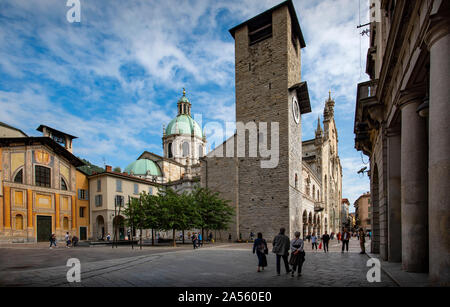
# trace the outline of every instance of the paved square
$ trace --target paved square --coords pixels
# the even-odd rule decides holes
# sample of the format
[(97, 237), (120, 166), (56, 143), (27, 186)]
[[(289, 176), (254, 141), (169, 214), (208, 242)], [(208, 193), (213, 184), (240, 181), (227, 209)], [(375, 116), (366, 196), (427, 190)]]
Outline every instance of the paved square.
[[(288, 287), (307, 286), (355, 286), (359, 287), (386, 286), (397, 286), (388, 276), (381, 272), (381, 283), (369, 283), (366, 278), (368, 256), (359, 254), (358, 242), (354, 238), (350, 245), (350, 252), (341, 253), (339, 244), (335, 240), (330, 243), (330, 253), (324, 253), (322, 249), (314, 252), (306, 241), (306, 261), (303, 267), (303, 276), (299, 278), (284, 274), (283, 267), (281, 276), (276, 276), (275, 257), (271, 252), (268, 256), (268, 266), (264, 272), (256, 273), (257, 257), (252, 254), (251, 243), (206, 245), (202, 248), (193, 250), (190, 244), (175, 248), (145, 246), (142, 250), (136, 249), (132, 250), (130, 246), (123, 246), (114, 249), (110, 247), (72, 248), (67, 249), (63, 247), (51, 250), (41, 245), (30, 248), (0, 248), (0, 286), (102, 286), (203, 287), (221, 286), (226, 287), (236, 286), (249, 287), (275, 287), (284, 286)], [(69, 258), (78, 258), (81, 263), (81, 283), (68, 283), (66, 277), (68, 269), (65, 264)]]

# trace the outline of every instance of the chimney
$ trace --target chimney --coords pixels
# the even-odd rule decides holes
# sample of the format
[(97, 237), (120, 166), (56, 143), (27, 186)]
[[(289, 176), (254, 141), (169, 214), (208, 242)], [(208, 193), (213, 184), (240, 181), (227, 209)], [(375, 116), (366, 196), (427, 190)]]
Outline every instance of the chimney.
[(112, 172), (112, 166), (106, 165), (105, 168), (106, 168), (106, 172)]

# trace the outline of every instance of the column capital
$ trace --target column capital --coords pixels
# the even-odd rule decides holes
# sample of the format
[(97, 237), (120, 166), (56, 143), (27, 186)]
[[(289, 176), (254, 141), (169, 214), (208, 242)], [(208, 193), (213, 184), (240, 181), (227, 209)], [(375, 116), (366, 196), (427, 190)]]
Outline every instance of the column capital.
[(385, 132), (385, 136), (389, 138), (390, 137), (395, 137), (400, 135), (401, 133), (401, 126), (398, 125), (398, 126), (386, 128)]
[(423, 98), (425, 97), (426, 89), (425, 87), (417, 87), (412, 89), (408, 89), (401, 91), (398, 99), (395, 105), (401, 109), (405, 106), (413, 102), (422, 102)]
[(450, 17), (447, 12), (447, 16), (437, 15), (431, 16), (430, 19), (428, 28), (424, 38), (424, 41), (429, 51), (435, 43), (445, 36), (450, 35)]

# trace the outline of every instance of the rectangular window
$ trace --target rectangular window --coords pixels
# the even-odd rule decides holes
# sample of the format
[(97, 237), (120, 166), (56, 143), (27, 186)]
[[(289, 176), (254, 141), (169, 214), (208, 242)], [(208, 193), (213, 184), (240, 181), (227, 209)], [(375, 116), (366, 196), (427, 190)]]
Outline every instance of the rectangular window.
[(122, 181), (118, 179), (116, 181), (116, 191), (118, 192), (122, 192)]
[(261, 16), (248, 24), (249, 45), (252, 45), (271, 37), (272, 37), (272, 13)]
[(102, 195), (96, 195), (95, 198), (95, 206), (98, 207), (102, 206)]
[(115, 198), (115, 206), (120, 207), (122, 207), (124, 204), (124, 196), (118, 195), (116, 195)]
[(83, 189), (79, 189), (78, 192), (78, 199), (83, 200), (88, 200), (88, 191)]
[(45, 167), (37, 165), (36, 167), (35, 165), (35, 181), (37, 186), (48, 187), (52, 186), (51, 185), (51, 172), (50, 168)]
[(139, 194), (139, 186), (136, 182), (134, 185), (134, 194)]
[(97, 180), (97, 192), (101, 192), (101, 180), (99, 180), (101, 179)]
[(80, 207), (79, 210), (79, 217), (84, 218), (85, 216), (85, 207)]

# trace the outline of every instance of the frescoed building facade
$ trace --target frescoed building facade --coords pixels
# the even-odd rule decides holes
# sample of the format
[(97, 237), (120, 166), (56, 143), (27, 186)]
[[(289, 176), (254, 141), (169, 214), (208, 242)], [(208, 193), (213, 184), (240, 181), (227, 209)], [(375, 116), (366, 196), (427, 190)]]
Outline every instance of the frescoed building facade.
[(37, 129), (45, 134), (41, 137), (16, 136), (12, 133), (7, 137), (0, 137), (0, 241), (11, 242), (25, 242), (48, 241), (50, 234), (55, 233), (58, 239), (63, 239), (65, 231), (79, 236), (77, 204), (77, 181), (76, 168), (84, 163), (72, 154), (72, 141), (74, 137), (46, 126), (41, 126)]

